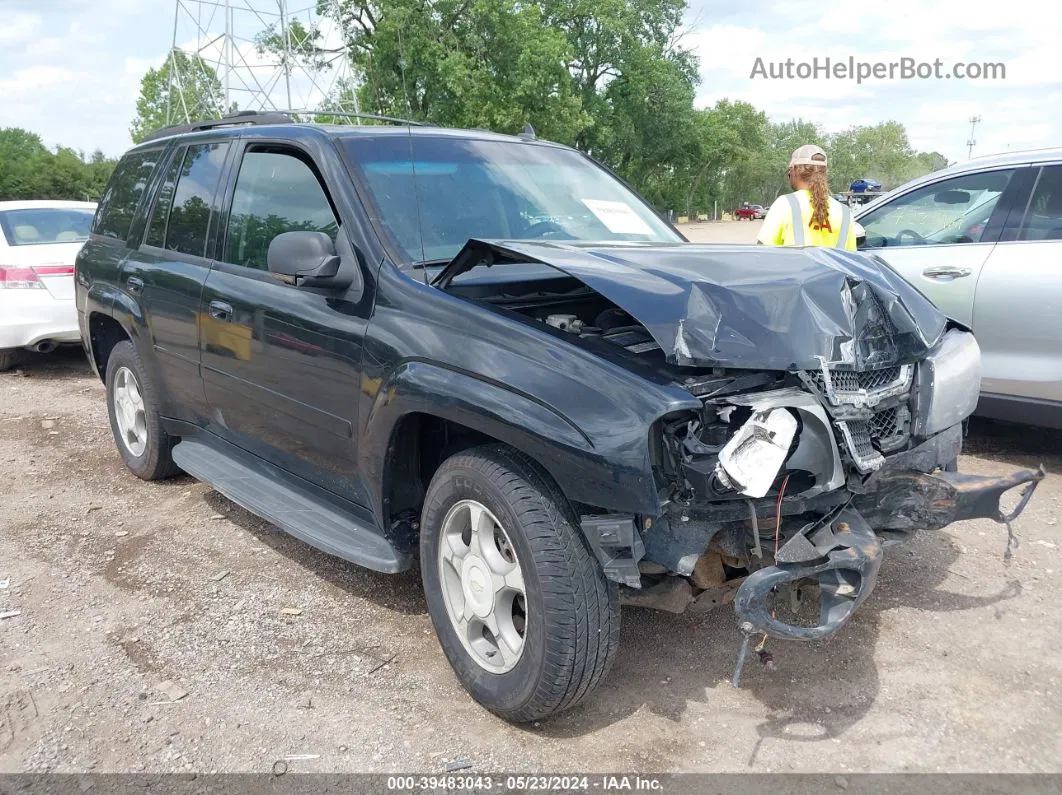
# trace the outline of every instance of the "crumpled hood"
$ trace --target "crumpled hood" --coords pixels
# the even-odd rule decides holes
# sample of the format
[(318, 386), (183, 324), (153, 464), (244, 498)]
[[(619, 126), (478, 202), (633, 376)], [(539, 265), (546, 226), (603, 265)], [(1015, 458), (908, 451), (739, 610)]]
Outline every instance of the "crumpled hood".
[(822, 362), (843, 362), (862, 369), (918, 361), (940, 340), (948, 320), (920, 293), (875, 256), (821, 248), (788, 248), (689, 244), (637, 245), (575, 245), (547, 242), (471, 240), (433, 282), (443, 289), (453, 277), (483, 263), (534, 262), (546, 264), (577, 278), (641, 322), (664, 351), (668, 362), (677, 365), (720, 366), (777, 370), (818, 368)]

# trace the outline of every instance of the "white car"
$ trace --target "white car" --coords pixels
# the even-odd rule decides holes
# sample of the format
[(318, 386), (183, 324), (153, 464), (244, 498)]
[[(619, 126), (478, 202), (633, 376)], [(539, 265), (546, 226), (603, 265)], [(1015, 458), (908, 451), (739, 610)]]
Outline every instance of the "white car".
[(60, 344), (80, 342), (80, 334), (74, 299), (74, 260), (89, 233), (96, 207), (95, 203), (44, 200), (0, 202), (0, 371), (8, 369), (17, 362), (23, 348), (48, 353)]
[(1062, 428), (1062, 148), (1058, 148), (977, 158), (914, 180), (870, 204), (857, 214), (866, 238), (860, 248), (879, 255), (946, 314), (972, 328), (982, 351), (982, 382), (977, 414), (1025, 423)]

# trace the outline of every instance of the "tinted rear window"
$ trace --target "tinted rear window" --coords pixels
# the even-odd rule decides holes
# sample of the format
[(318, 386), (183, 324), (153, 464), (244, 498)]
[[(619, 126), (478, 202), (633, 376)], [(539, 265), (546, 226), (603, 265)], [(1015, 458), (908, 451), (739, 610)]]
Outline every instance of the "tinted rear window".
[(213, 205), (215, 191), (228, 148), (228, 144), (211, 143), (200, 145), (189, 146), (185, 154), (174, 193), (165, 238), (165, 248), (189, 255), (204, 256), (210, 217)]
[(180, 171), (185, 153), (185, 149), (179, 149), (166, 170), (163, 183), (156, 199), (145, 242), (149, 245), (159, 247), (164, 247), (167, 222), (173, 198), (174, 187)]
[(123, 157), (116, 168), (99, 204), (93, 233), (123, 240), (127, 239), (137, 206), (158, 161), (162, 153), (162, 148), (130, 153)]
[(93, 210), (76, 208), (34, 208), (0, 212), (0, 226), (9, 245), (13, 246), (80, 242), (87, 239), (93, 216)]

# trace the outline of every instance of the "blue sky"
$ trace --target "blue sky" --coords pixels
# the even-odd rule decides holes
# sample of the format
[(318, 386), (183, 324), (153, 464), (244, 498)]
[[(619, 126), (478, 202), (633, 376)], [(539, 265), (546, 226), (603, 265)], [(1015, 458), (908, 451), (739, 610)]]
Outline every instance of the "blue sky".
[[(1062, 71), (1057, 65), (1062, 6), (1045, 0), (1025, 0), (1011, 14), (998, 5), (974, 0), (862, 0), (858, 3), (719, 3), (691, 0), (683, 42), (699, 56), (702, 80), (697, 97), (701, 107), (724, 97), (748, 100), (777, 121), (801, 116), (831, 131), (893, 119), (904, 123), (915, 148), (940, 151), (951, 160), (965, 159), (970, 115), (981, 115), (974, 154), (1062, 145)], [(47, 143), (118, 154), (130, 145), (128, 132), (142, 73), (163, 59), (174, 36), (175, 0), (2, 0), (4, 20), (0, 35), (0, 126), (21, 126), (40, 133)], [(954, 62), (1003, 62), (1006, 66), (1006, 80), (982, 81), (950, 79), (849, 81), (832, 79), (784, 80), (749, 79), (756, 57), (771, 61), (847, 60), (850, 55), (863, 61), (942, 60), (946, 72)], [(195, 25), (182, 11), (177, 43), (191, 46), (196, 40)], [(294, 104), (303, 105), (313, 97), (312, 85), (296, 80)], [(247, 12), (235, 17), (238, 31), (251, 34), (260, 22)], [(314, 4), (312, 0), (287, 0), (293, 12)], [(249, 65), (260, 65), (249, 44), (242, 49)], [(275, 7), (271, 0), (250, 0), (259, 10)], [(257, 70), (260, 80), (269, 79), (269, 70)], [(249, 0), (233, 0), (233, 6), (245, 6)]]

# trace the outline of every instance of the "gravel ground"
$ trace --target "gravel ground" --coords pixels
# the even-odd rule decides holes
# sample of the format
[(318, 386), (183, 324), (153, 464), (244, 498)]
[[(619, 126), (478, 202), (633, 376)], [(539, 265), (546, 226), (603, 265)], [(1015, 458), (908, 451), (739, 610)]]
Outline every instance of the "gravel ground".
[[(509, 726), (480, 708), (459, 687), (434, 639), (417, 575), (381, 576), (319, 553), (259, 520), (189, 477), (145, 484), (127, 473), (111, 441), (102, 388), (76, 350), (40, 357), (0, 379), (0, 586), (0, 613), (22, 611), (0, 621), (0, 771), (266, 772), (282, 757), (306, 755), (288, 763), (292, 772), (437, 771), (466, 758), (476, 771), (831, 771), (1059, 772), (1062, 768), (1062, 658), (1058, 655), (1062, 477), (1050, 474), (1016, 528), (1023, 542), (1010, 564), (1003, 563), (1005, 531), (989, 521), (965, 522), (888, 551), (876, 591), (846, 629), (827, 642), (808, 645), (771, 641), (776, 671), (749, 663), (741, 690), (728, 686), (740, 638), (728, 607), (696, 620), (626, 608), (619, 659), (605, 683), (586, 704), (551, 721), (525, 728)], [(1062, 433), (975, 420), (961, 466), (967, 472), (999, 474), (1043, 461), (1051, 472), (1062, 472)]]

